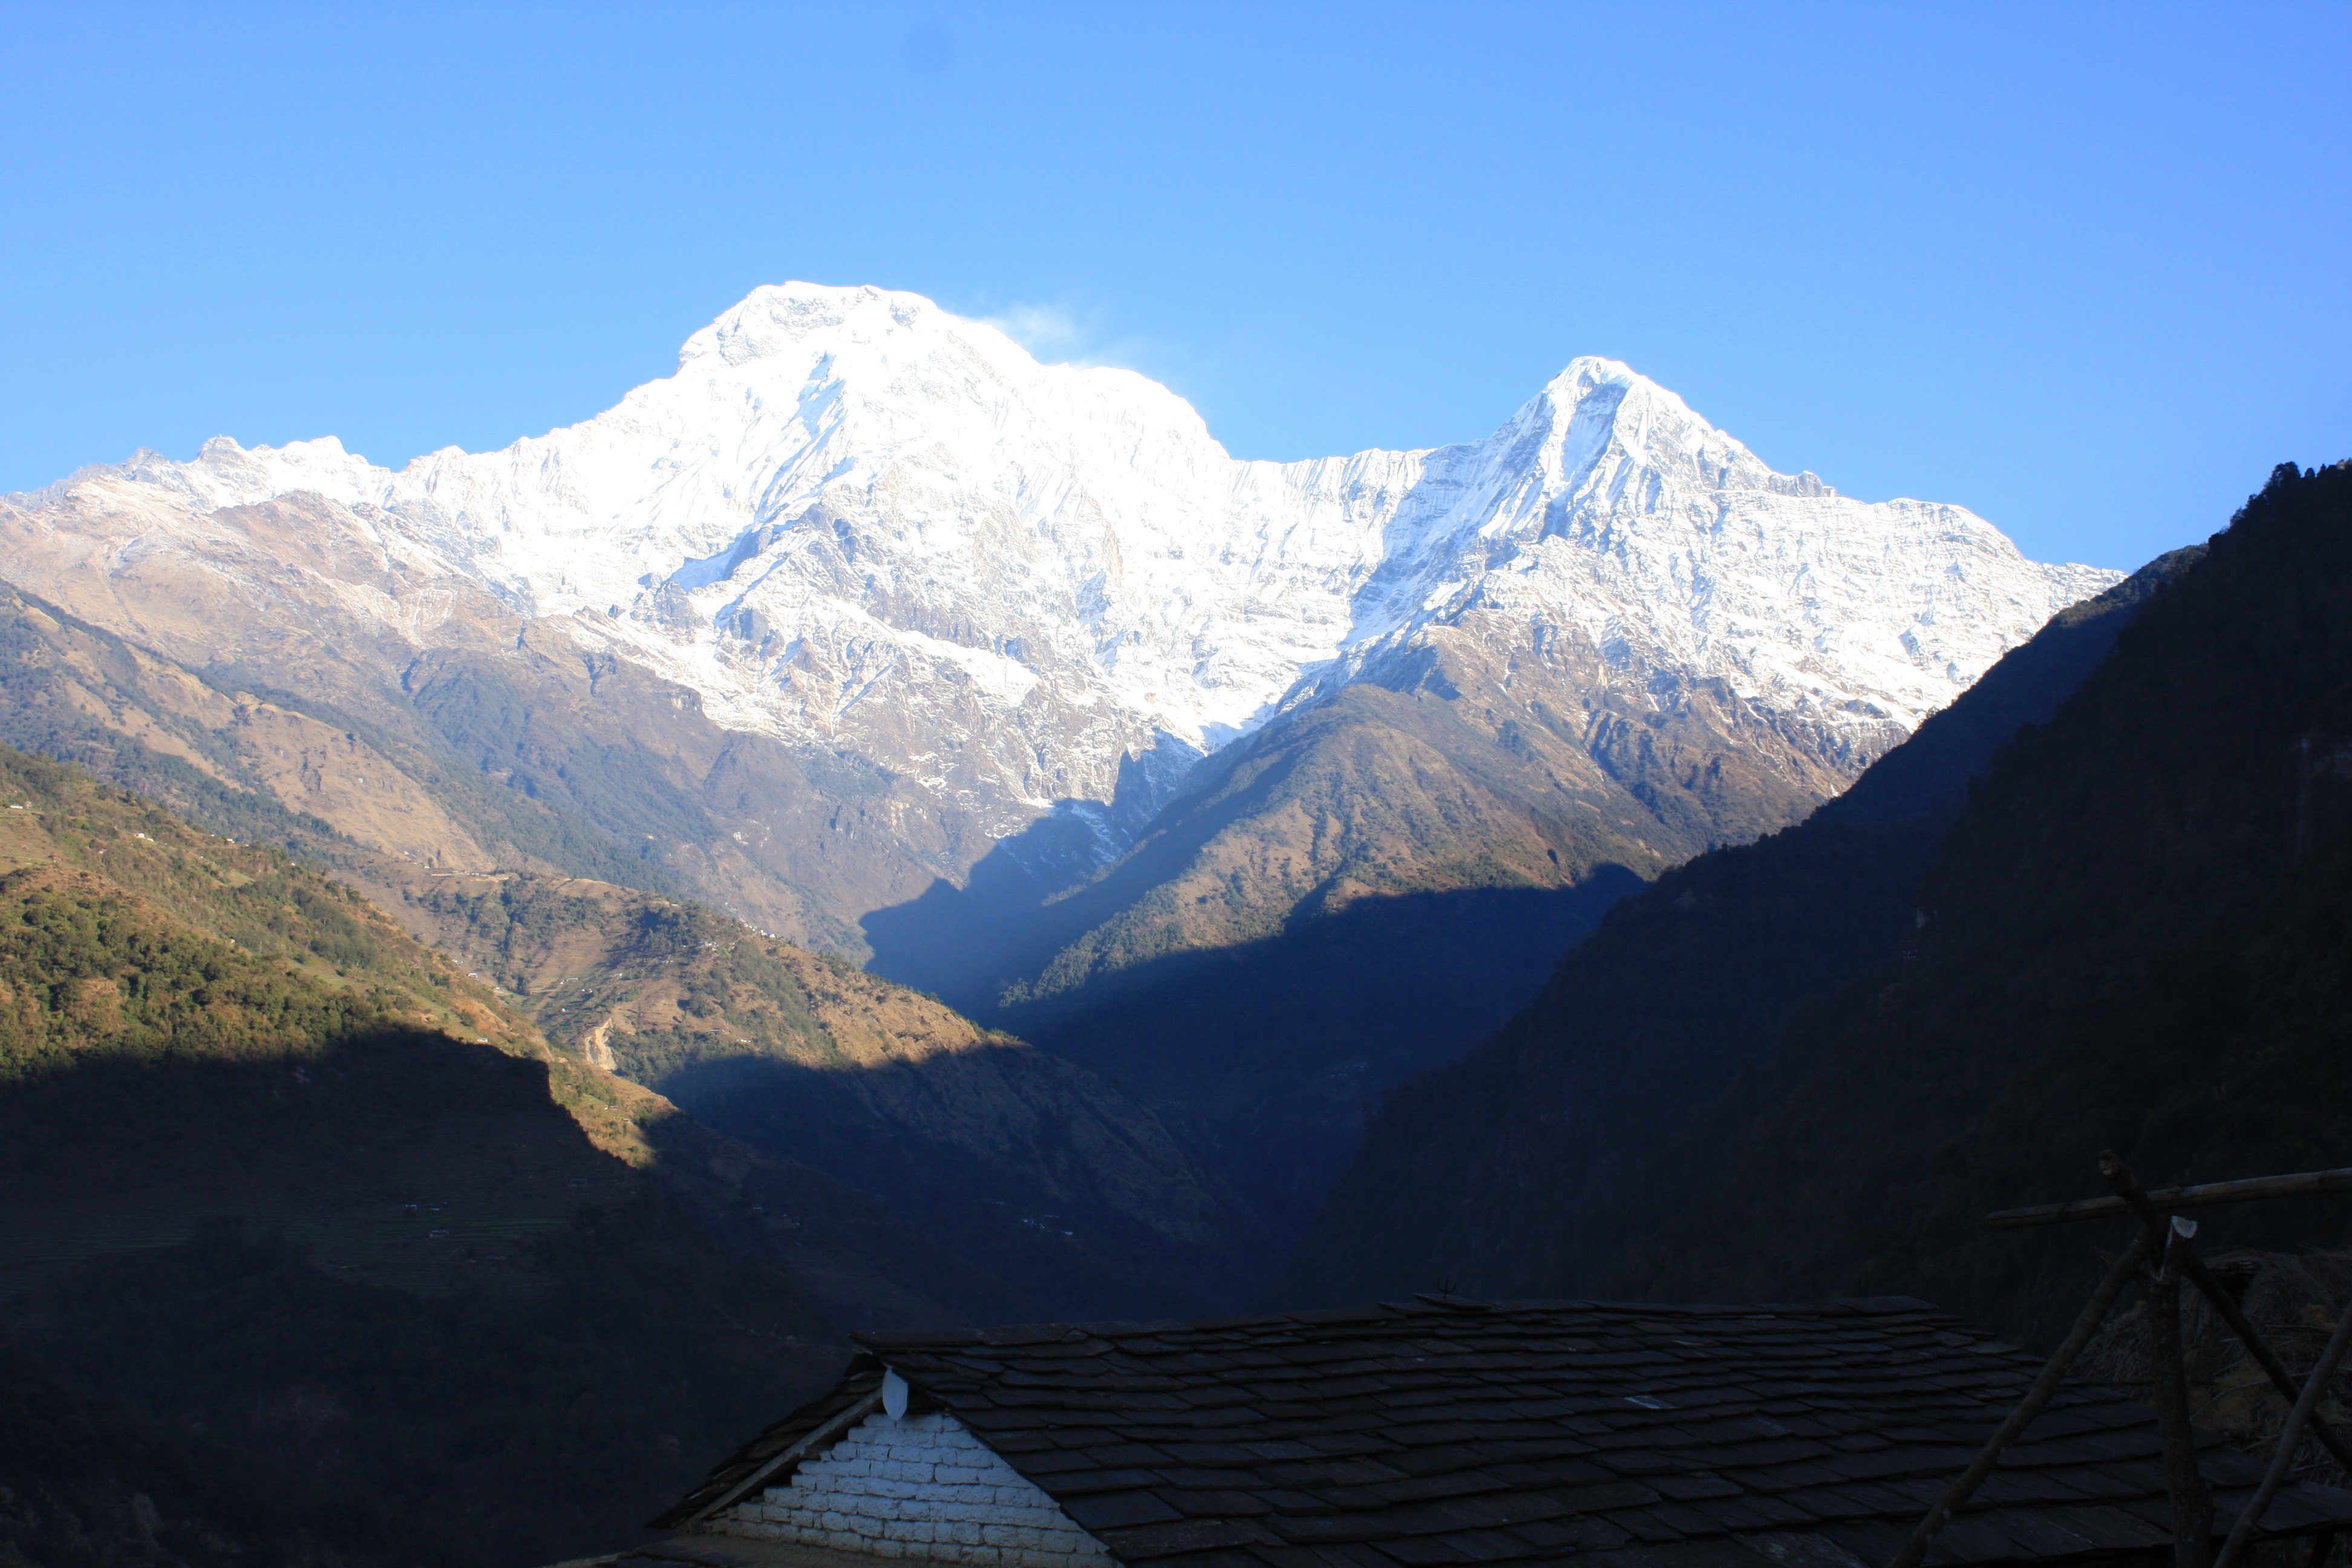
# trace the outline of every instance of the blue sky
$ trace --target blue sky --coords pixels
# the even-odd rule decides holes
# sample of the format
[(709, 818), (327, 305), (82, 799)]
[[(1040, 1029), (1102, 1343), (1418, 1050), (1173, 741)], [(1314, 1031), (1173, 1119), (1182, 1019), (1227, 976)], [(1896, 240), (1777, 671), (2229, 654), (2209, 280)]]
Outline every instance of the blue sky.
[(0, 489), (29, 488), (143, 445), (183, 458), (215, 432), (252, 444), (332, 433), (381, 463), (453, 443), (479, 450), (588, 416), (673, 365), (686, 336), (761, 281), (878, 282), (1019, 324), (1045, 356), (1130, 364), (1184, 393), (1237, 455), (1284, 458), (1480, 437), (1580, 353), (1625, 359), (1783, 469), (1811, 468), (1849, 494), (1955, 500), (1984, 513), (2035, 554), (2126, 566), (2214, 530), (2275, 463), (2352, 456), (2352, 5), (17, 5), (0, 1)]

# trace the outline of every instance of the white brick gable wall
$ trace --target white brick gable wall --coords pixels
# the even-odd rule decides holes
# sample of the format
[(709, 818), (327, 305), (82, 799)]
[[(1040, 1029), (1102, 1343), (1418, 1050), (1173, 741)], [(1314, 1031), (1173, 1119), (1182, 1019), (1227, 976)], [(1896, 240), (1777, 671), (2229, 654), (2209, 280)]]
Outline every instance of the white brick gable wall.
[(1052, 1499), (945, 1412), (892, 1418), (877, 1411), (816, 1458), (803, 1462), (788, 1483), (723, 1511), (709, 1521), (716, 1531), (887, 1557), (1013, 1568), (1114, 1568), (1108, 1550), (1061, 1510)]

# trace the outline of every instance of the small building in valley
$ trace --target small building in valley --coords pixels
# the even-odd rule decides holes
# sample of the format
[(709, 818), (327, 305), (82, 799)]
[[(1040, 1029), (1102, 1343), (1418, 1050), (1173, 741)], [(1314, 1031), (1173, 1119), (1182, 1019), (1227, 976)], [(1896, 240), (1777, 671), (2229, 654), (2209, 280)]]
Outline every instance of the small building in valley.
[[(1909, 1298), (1749, 1308), (1467, 1301), (1436, 1296), (1362, 1310), (1217, 1320), (863, 1336), (839, 1384), (755, 1438), (656, 1523), (677, 1536), (619, 1555), (618, 1568), (871, 1568), (876, 1560), (1003, 1568), (1401, 1568), (1578, 1560), (1602, 1568), (1880, 1568), (2026, 1391), (2041, 1362)], [(2106, 1388), (2069, 1385), (2008, 1452), (1991, 1479), (1934, 1541), (1930, 1564), (2170, 1563), (2171, 1527), (2154, 1414)], [(2272, 1502), (2256, 1541), (2321, 1537), (2352, 1525), (2352, 1493), (2298, 1482)], [(2200, 1453), (2225, 1533), (2261, 1480), (2263, 1466), (2213, 1436)]]

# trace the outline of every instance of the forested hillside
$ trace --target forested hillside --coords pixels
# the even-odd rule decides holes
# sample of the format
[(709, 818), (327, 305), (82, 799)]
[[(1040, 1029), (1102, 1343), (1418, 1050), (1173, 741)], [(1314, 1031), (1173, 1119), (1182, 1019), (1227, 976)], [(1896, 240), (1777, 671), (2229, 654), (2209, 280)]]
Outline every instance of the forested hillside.
[[(1538, 1001), (1465, 1062), (1395, 1093), (1283, 1287), (1292, 1298), (1332, 1299), (1441, 1282), (1494, 1293), (1738, 1300), (1909, 1290), (2033, 1334), (2089, 1259), (2077, 1237), (1985, 1237), (1976, 1223), (1988, 1209), (2084, 1193), (2097, 1149), (2116, 1146), (2152, 1184), (2342, 1163), (2345, 890), (2352, 880), (2352, 468), (2282, 470), (2200, 557), (2175, 556), (2045, 631), (1804, 826), (1671, 872), (1571, 952)], [(2315, 1216), (2274, 1205), (2222, 1240), (2304, 1237)], [(1952, 795), (1991, 752), (1989, 772)]]
[(1423, 1075), (1383, 1100), (1358, 1154), (1275, 1288), (1277, 1300), (1298, 1304), (1368, 1300), (1436, 1286), (1499, 1295), (1533, 1294), (1580, 1252), (1591, 1219), (1755, 1065), (1778, 1050), (1798, 1006), (1895, 953), (1916, 923), (1912, 894), (1941, 836), (1963, 810), (1966, 783), (2020, 723), (2044, 719), (2109, 649), (2119, 627), (2198, 553), (2171, 554), (2099, 596), (2063, 612), (1839, 797), (1797, 826), (1748, 844), (1702, 853), (1614, 906), (1591, 934), (1567, 949), (1535, 997), (1465, 1061)]
[[(1255, 1287), (1276, 1255), (1258, 1207), (1149, 1110), (1087, 1068), (973, 1025), (941, 1005), (686, 902), (658, 859), (621, 853), (573, 799), (582, 790), (660, 803), (668, 786), (632, 773), (641, 752), (552, 734), (632, 696), (625, 672), (591, 672), (585, 695), (531, 659), (556, 687), (519, 691), (476, 672), (451, 689), (419, 677), (415, 700), (456, 731), (415, 730), (415, 712), (349, 709), (279, 690), (253, 668), (179, 664), (27, 594), (0, 590), (0, 740), (71, 760), (216, 832), (284, 847), (365, 893), (427, 941), (446, 943), (515, 1009), (582, 1054), (591, 1023), (605, 1023), (604, 1064), (634, 1083), (669, 1082), (758, 1146), (797, 1166), (814, 1165), (1024, 1285), (1024, 1313), (1084, 1317), (1223, 1307)], [(721, 752), (691, 763), (763, 812), (811, 810), (811, 795), (790, 779), (749, 777), (747, 754)], [(652, 734), (674, 757), (695, 752), (679, 738), (709, 728), (690, 709), (657, 700)], [(869, 1042), (856, 1072), (837, 1072), (835, 1033)], [(785, 837), (821, 842), (839, 819)], [(735, 842), (706, 822), (704, 849)], [(852, 1000), (836, 1018), (818, 994)]]
[[(1908, 1289), (2048, 1336), (2093, 1263), (2078, 1235), (1982, 1232), (1987, 1210), (2092, 1192), (2090, 1156), (2113, 1146), (2151, 1186), (2342, 1164), (2352, 1143), (2352, 464), (2307, 474), (2283, 466), (2176, 587), (2157, 598), (2049, 725), (2019, 735), (1979, 786), (1917, 895), (1927, 917), (1913, 960), (1861, 978), (1805, 1022), (1785, 1058), (1742, 1088), (1696, 1139), (1626, 1200), (1583, 1265), (1601, 1288), (1670, 1294), (1752, 1293), (1769, 1281), (1807, 1291)], [(2341, 1239), (2348, 1218), (2339, 1202), (2311, 1200), (2225, 1211), (2210, 1218), (2211, 1245), (2300, 1245)], [(1701, 1205), (1689, 1160), (1700, 1146), (1715, 1166)]]
[(921, 1324), (1018, 1314), (1024, 1303), (846, 1186), (711, 1132), (656, 1095), (549, 1045), (528, 1019), (352, 893), (272, 847), (214, 837), (75, 768), (0, 749), (0, 1358), (38, 1375), (9, 1380), (10, 1492), (0, 1500), (0, 1538), (33, 1562), (97, 1560), (152, 1539), (160, 1562), (319, 1560), (528, 1563), (589, 1550), (626, 1535), (735, 1440), (832, 1374), (844, 1321)]

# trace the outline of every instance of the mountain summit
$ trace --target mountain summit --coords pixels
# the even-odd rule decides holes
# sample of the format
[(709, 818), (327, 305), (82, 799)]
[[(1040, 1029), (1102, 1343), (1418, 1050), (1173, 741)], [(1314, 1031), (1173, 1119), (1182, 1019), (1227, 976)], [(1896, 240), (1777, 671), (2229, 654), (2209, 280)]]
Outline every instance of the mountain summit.
[[(854, 754), (892, 774), (908, 805), (945, 819), (948, 859), (965, 861), (1060, 800), (1111, 798), (1129, 756), (1181, 764), (1475, 609), (1500, 612), (1533, 637), (1590, 642), (1616, 668), (1721, 680), (1787, 745), (1851, 776), (2062, 606), (2107, 584), (2114, 573), (2028, 562), (1993, 527), (1956, 506), (1851, 500), (1808, 475), (1780, 475), (1671, 394), (1613, 361), (1578, 359), (1489, 438), (1459, 446), (1279, 464), (1233, 459), (1183, 400), (1130, 371), (1040, 364), (1003, 333), (908, 293), (794, 283), (760, 289), (685, 344), (677, 374), (635, 389), (606, 414), (488, 455), (440, 450), (390, 472), (325, 439), (248, 451), (219, 438), (194, 461), (86, 469), (41, 498), (68, 506), (89, 545), (125, 565), (161, 554), (234, 580), (241, 570), (207, 546), (206, 514), (313, 493), (352, 513), (352, 542), (413, 587), (456, 580), (486, 588), (512, 611), (696, 691), (719, 726)], [(409, 595), (341, 593), (343, 609), (429, 639), (433, 608)], [(56, 551), (18, 536), (29, 556), (10, 575), (48, 593)]]

